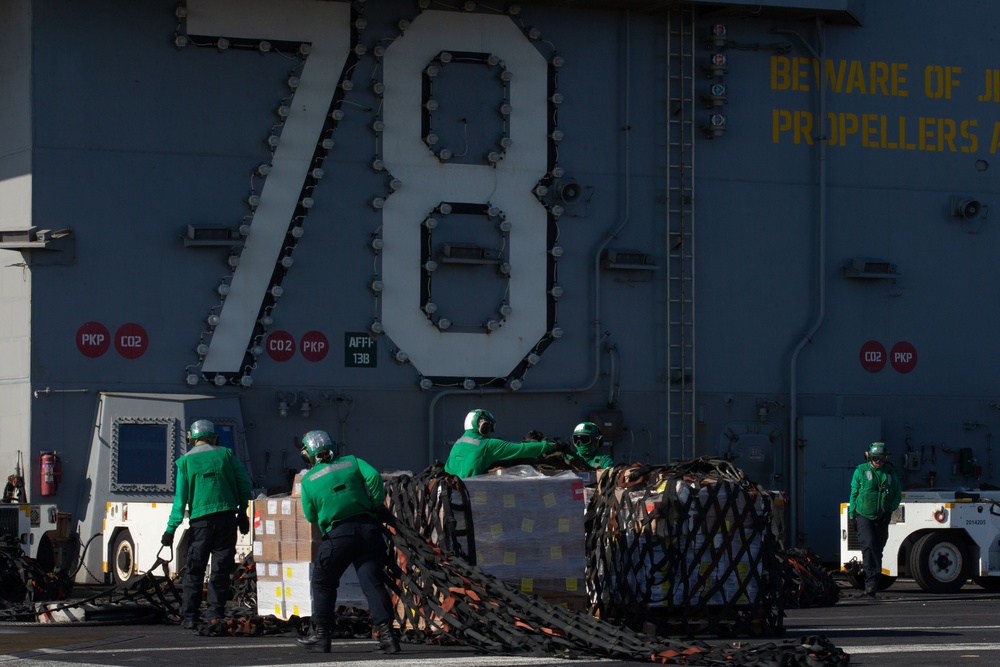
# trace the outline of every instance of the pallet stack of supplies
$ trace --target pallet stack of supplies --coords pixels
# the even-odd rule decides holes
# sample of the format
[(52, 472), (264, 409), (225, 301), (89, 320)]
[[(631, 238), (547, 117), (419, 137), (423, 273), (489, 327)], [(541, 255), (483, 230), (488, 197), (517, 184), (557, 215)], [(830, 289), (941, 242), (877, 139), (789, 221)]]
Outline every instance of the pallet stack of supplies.
[(282, 497), (279, 502), (279, 531), (281, 543), (281, 560), (294, 562), (309, 561), (313, 560), (322, 537), (317, 526), (308, 522), (303, 513), (301, 497)]
[(280, 563), (256, 561), (257, 579), (257, 613), (262, 616), (273, 615), (282, 619), (286, 618), (283, 580)]
[(310, 580), (313, 565), (312, 562), (296, 562), (284, 561), (282, 565), (282, 570), (285, 606), (286, 615), (299, 617), (312, 616), (312, 604)]
[(279, 504), (280, 498), (275, 497), (255, 501), (254, 505), (255, 517), (255, 524), (259, 523), (259, 529), (255, 530), (253, 553), (255, 561), (272, 562), (280, 562), (282, 558), (280, 527), (281, 529)]
[(575, 609), (586, 609), (585, 573), (586, 568), (583, 499), (583, 483), (577, 475), (568, 472), (552, 476), (543, 475), (530, 466), (518, 466), (502, 472), (465, 479), (471, 502), (478, 566), (511, 587)]

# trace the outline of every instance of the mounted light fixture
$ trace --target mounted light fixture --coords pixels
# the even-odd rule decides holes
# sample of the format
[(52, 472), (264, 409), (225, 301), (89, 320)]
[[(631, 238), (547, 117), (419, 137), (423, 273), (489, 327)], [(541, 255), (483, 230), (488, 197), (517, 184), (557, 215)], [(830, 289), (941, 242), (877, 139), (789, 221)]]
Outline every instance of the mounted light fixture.
[(711, 56), (708, 64), (705, 68), (706, 74), (709, 78), (722, 76), (727, 73), (727, 56), (723, 53), (716, 53)]
[(709, 34), (705, 41), (710, 45), (716, 48), (721, 48), (725, 46), (727, 41), (727, 30), (725, 25), (719, 24), (715, 24), (711, 26)]

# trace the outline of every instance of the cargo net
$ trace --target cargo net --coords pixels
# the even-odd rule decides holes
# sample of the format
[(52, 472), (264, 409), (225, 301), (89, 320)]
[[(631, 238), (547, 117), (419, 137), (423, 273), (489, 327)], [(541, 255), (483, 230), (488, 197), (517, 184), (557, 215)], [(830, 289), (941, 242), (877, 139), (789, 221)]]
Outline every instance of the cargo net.
[[(398, 476), (386, 482), (388, 504), (393, 516), (386, 521), (394, 570), (391, 575), (396, 617), (404, 642), (469, 645), (488, 653), (544, 655), (570, 658), (582, 656), (689, 665), (813, 665), (846, 665), (850, 657), (821, 635), (739, 648), (714, 647), (701, 641), (681, 642), (639, 631), (610, 619), (568, 609), (514, 589), (471, 563), (465, 554), (474, 553), (462, 539), (463, 524), (471, 527), (468, 496), (460, 479), (444, 474), (439, 464), (416, 476)], [(615, 562), (608, 560), (603, 566), (606, 573)], [(780, 608), (771, 611), (780, 620)], [(453, 507), (461, 508), (457, 516)]]
[(689, 635), (705, 631), (723, 635), (773, 635), (783, 632), (783, 585), (781, 565), (776, 557), (777, 538), (771, 529), (771, 495), (748, 480), (742, 472), (726, 461), (704, 457), (665, 466), (617, 466), (602, 475), (586, 513), (588, 591), (594, 615), (634, 628), (655, 626), (656, 630)]

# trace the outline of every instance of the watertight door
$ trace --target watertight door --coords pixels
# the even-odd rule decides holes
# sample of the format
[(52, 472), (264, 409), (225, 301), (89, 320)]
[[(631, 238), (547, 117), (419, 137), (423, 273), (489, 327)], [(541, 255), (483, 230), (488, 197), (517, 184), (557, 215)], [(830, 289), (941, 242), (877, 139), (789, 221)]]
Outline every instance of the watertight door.
[(799, 442), (801, 446), (797, 449), (801, 456), (797, 484), (799, 505), (797, 514), (799, 545), (810, 547), (826, 562), (836, 562), (840, 555), (840, 542), (839, 511), (841, 503), (849, 501), (850, 483), (854, 468), (864, 460), (863, 454), (868, 444), (881, 438), (881, 418), (874, 416), (803, 416), (800, 421)]

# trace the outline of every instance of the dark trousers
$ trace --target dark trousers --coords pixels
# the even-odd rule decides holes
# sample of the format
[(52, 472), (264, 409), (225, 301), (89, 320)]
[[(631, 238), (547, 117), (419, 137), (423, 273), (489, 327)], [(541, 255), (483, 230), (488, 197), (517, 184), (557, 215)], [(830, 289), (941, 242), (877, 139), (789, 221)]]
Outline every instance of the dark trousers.
[(236, 514), (232, 510), (206, 515), (190, 521), (188, 536), (187, 563), (181, 582), (183, 586), (181, 612), (184, 619), (196, 621), (201, 618), (199, 611), (201, 605), (203, 584), (208, 561), (211, 555), (212, 568), (208, 584), (207, 604), (204, 620), (224, 617), (226, 604), (230, 590), (230, 576), (235, 567), (237, 528)]
[(341, 577), (349, 565), (354, 565), (363, 592), (368, 602), (373, 624), (377, 626), (391, 620), (393, 616), (390, 599), (385, 585), (386, 579), (384, 568), (386, 556), (386, 544), (380, 523), (369, 517), (352, 518), (337, 525), (325, 535), (315, 558), (311, 581), (312, 603), (312, 622), (317, 625), (330, 626), (335, 619), (337, 592)]
[(862, 565), (865, 576), (865, 592), (871, 592), (877, 590), (882, 567), (882, 557), (884, 548), (887, 541), (890, 516), (886, 515), (875, 521), (859, 515), (856, 519), (857, 523), (857, 537), (862, 553)]

